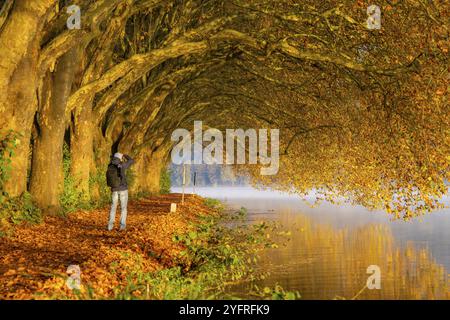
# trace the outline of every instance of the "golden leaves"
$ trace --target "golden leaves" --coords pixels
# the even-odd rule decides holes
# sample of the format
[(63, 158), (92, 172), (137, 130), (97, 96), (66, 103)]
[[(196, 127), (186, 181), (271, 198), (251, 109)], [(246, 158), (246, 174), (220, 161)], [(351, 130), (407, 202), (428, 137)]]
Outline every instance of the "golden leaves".
[[(70, 299), (83, 298), (112, 298), (117, 288), (125, 284), (132, 271), (151, 272), (171, 265), (181, 249), (180, 245), (172, 242), (173, 233), (182, 234), (187, 228), (187, 224), (201, 214), (208, 214), (211, 210), (203, 205), (203, 200), (198, 197), (187, 197), (185, 206), (180, 205), (177, 214), (169, 214), (170, 203), (180, 201), (179, 195), (167, 195), (133, 202), (129, 205), (128, 228), (125, 232), (113, 231), (109, 233), (106, 229), (108, 214), (108, 208), (88, 212), (82, 211), (71, 214), (68, 218), (47, 217), (44, 223), (36, 226), (19, 226), (11, 237), (3, 238), (0, 244), (0, 299), (39, 299), (66, 298)], [(68, 265), (79, 265), (80, 269), (81, 287), (78, 293), (67, 287), (66, 282), (68, 276), (66, 272)]]

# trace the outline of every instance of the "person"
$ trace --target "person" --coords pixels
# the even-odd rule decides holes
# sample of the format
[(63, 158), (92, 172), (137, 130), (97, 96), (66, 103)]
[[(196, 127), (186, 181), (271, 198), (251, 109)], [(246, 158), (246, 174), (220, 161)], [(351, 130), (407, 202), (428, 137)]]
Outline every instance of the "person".
[[(111, 188), (112, 196), (112, 204), (109, 217), (108, 230), (111, 231), (114, 226), (117, 207), (120, 198), (121, 209), (120, 230), (125, 230), (126, 226), (127, 212), (128, 192), (128, 188), (126, 174), (126, 170), (135, 162), (130, 156), (119, 153), (115, 153), (108, 167), (108, 171), (107, 176), (108, 184)], [(112, 170), (113, 174), (117, 174), (115, 182), (111, 183), (110, 180), (114, 180), (115, 177), (111, 178), (110, 170)]]

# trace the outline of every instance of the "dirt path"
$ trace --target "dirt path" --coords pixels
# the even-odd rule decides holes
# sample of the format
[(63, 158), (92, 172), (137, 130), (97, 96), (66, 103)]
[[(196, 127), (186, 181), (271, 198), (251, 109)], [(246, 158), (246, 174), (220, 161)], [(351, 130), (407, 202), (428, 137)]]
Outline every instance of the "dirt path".
[[(116, 286), (123, 283), (131, 267), (147, 272), (174, 265), (174, 256), (180, 249), (172, 240), (173, 235), (186, 231), (189, 221), (194, 221), (196, 216), (209, 213), (210, 209), (203, 205), (203, 198), (189, 196), (184, 206), (180, 206), (181, 197), (178, 193), (129, 202), (128, 210), (127, 231), (118, 231), (120, 212), (119, 208), (116, 217), (115, 231), (106, 231), (109, 208), (91, 211), (81, 211), (70, 215), (66, 218), (46, 217), (43, 223), (38, 225), (18, 227), (13, 236), (8, 238), (0, 238), (0, 299), (21, 299), (35, 297), (36, 293), (48, 297), (55, 293), (70, 293), (65, 285), (67, 268), (71, 265), (80, 265), (82, 283), (89, 283), (96, 291), (98, 297), (109, 296)], [(169, 214), (171, 202), (178, 202), (178, 213)]]

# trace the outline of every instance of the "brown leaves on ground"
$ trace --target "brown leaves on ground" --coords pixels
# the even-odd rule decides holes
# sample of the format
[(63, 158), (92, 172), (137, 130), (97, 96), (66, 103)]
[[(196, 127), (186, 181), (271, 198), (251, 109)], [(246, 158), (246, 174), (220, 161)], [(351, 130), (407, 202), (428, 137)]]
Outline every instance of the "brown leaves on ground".
[[(107, 223), (109, 215), (109, 208), (91, 211), (81, 211), (70, 215), (66, 218), (47, 216), (42, 224), (31, 226), (18, 226), (12, 237), (0, 238), (0, 299), (28, 299), (40, 296), (50, 298), (55, 294), (71, 297), (71, 290), (65, 285), (68, 277), (67, 268), (71, 265), (79, 265), (81, 270), (81, 280), (83, 284), (88, 284), (94, 289), (96, 297), (110, 297), (117, 286), (123, 285), (131, 269), (149, 272), (175, 265), (175, 258), (181, 247), (172, 241), (173, 234), (180, 234), (186, 231), (190, 222), (194, 221), (198, 215), (208, 214), (211, 210), (203, 204), (203, 198), (187, 195), (185, 204), (180, 206), (181, 197), (178, 193), (130, 202), (128, 208), (127, 231), (119, 231), (120, 207), (117, 211), (115, 228), (112, 232), (107, 230)], [(178, 204), (177, 213), (170, 213), (170, 205), (173, 201)]]

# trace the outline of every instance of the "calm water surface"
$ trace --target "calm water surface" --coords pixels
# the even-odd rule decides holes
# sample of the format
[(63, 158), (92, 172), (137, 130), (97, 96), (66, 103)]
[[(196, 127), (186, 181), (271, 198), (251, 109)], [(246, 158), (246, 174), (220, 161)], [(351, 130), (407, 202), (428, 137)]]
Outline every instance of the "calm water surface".
[[(289, 232), (291, 236), (278, 239), (282, 244), (278, 248), (264, 250), (258, 267), (270, 274), (267, 278), (256, 283), (260, 286), (274, 286), (279, 283), (285, 290), (297, 290), (304, 299), (327, 299), (342, 298), (351, 299), (357, 295), (357, 299), (450, 299), (449, 287), (450, 251), (450, 210), (446, 209), (409, 222), (393, 221), (385, 212), (373, 212), (357, 206), (339, 206), (326, 203), (314, 208), (294, 196), (268, 191), (259, 191), (249, 188), (197, 188), (196, 193), (203, 196), (221, 199), (230, 207), (238, 209), (242, 206), (248, 209), (250, 222), (275, 221), (280, 224), (280, 229)], [(381, 290), (364, 289), (368, 275), (366, 271), (369, 265), (378, 265), (381, 270)], [(244, 293), (247, 289), (244, 285), (241, 288)]]

